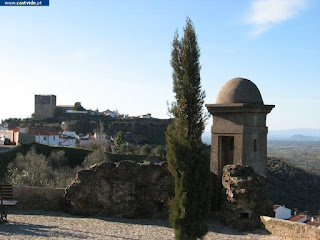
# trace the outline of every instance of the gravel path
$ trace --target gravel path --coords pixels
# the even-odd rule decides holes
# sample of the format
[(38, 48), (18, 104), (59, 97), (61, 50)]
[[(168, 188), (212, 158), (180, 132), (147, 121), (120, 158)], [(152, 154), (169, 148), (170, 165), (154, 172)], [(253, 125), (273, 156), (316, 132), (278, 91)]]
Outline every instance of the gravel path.
[[(10, 211), (8, 217), (8, 223), (0, 224), (0, 239), (89, 239), (103, 239), (118, 240), (122, 239), (129, 240), (159, 240), (174, 239), (174, 232), (170, 227), (168, 221), (162, 220), (136, 220), (126, 219), (104, 218), (95, 217), (95, 218), (73, 216), (65, 213), (55, 212), (33, 211)], [(261, 230), (247, 233), (240, 233), (221, 224), (215, 221), (209, 221), (209, 231), (205, 238), (206, 240), (213, 239), (226, 240), (233, 239), (237, 240), (248, 239), (275, 240), (281, 240), (281, 238), (270, 235), (266, 232)]]

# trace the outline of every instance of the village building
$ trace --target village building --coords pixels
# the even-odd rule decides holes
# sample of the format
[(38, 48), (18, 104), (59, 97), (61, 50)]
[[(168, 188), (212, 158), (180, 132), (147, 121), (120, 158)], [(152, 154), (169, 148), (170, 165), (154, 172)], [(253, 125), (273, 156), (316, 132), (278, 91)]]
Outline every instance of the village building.
[(8, 130), (8, 128), (1, 125), (0, 126), (0, 130)]
[(94, 139), (97, 141), (102, 142), (106, 142), (108, 140), (108, 136), (104, 133), (99, 133), (95, 132), (94, 135)]
[(80, 136), (79, 137), (79, 146), (82, 147), (86, 147), (91, 144), (91, 143), (96, 141), (94, 135), (92, 135), (86, 134), (88, 135)]
[(43, 144), (53, 146), (59, 146), (59, 134), (56, 133), (45, 129), (32, 129), (27, 132), (35, 137), (35, 141), (41, 144)]
[(274, 205), (273, 209), (274, 209), (275, 214), (275, 218), (282, 219), (290, 219), (292, 215), (292, 211), (291, 209), (287, 208), (284, 206), (278, 205)]
[(151, 119), (152, 117), (151, 118), (151, 113), (148, 113), (144, 115), (139, 116), (141, 117), (139, 118), (147, 119)]
[(69, 110), (73, 110), (74, 109), (74, 105), (58, 105), (57, 107), (62, 111), (64, 112)]
[(62, 146), (72, 147), (76, 147), (76, 138), (64, 135), (60, 135), (59, 140), (59, 145)]
[(8, 129), (6, 130), (0, 130), (0, 144), (10, 145), (13, 144), (15, 145), (17, 141), (18, 137), (19, 131), (16, 131), (12, 129)]
[(70, 114), (87, 114), (90, 112), (86, 110), (66, 110), (65, 113)]
[(308, 216), (303, 214), (299, 214), (299, 215), (294, 216), (289, 219), (289, 221), (295, 222), (299, 222), (304, 223), (308, 220)]
[(110, 116), (112, 118), (116, 118), (120, 116), (119, 112), (116, 110), (117, 111), (112, 111), (108, 109), (100, 113), (106, 116)]
[(61, 135), (59, 137), (59, 145), (64, 146), (72, 147), (76, 147), (77, 143), (78, 139), (79, 141), (79, 136), (77, 135), (75, 131), (63, 131)]
[(33, 136), (27, 133), (27, 128), (18, 127), (16, 128), (9, 128), (1, 130), (0, 131), (0, 144), (8, 144), (13, 145), (26, 144), (30, 144), (34, 142), (35, 140)]
[(63, 131), (61, 135), (64, 136), (66, 136), (74, 138), (79, 138), (79, 137), (76, 133), (75, 131)]

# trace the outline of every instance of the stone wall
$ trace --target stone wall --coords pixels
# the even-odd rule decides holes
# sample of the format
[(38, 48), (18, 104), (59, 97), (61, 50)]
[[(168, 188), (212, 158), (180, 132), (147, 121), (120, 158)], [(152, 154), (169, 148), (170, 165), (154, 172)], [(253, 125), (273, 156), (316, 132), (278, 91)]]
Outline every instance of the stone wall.
[(63, 210), (65, 202), (64, 198), (65, 188), (58, 188), (36, 187), (30, 187), (14, 186), (13, 191), (14, 199), (19, 201), (13, 209), (26, 209), (49, 210)]
[(266, 200), (266, 178), (258, 173), (254, 172), (252, 168), (239, 165), (227, 165), (223, 168), (222, 183), (223, 187), (222, 202), (220, 212), (218, 215), (226, 224), (241, 230), (249, 230), (261, 227), (260, 215), (272, 214), (272, 203)]
[(98, 165), (94, 165), (90, 168), (79, 171), (75, 180), (66, 190), (65, 198), (71, 203), (71, 212), (75, 214), (90, 215), (100, 215), (116, 217), (131, 218), (163, 218), (168, 216), (168, 199), (174, 195), (174, 183), (172, 175), (168, 170), (168, 164), (164, 162), (157, 164), (152, 163), (146, 164), (136, 163), (129, 161), (122, 161), (117, 163), (109, 163), (105, 162)]
[(54, 95), (35, 95), (35, 117), (36, 119), (40, 119), (53, 118), (55, 114), (56, 106), (56, 96)]
[(32, 135), (27, 133), (18, 133), (17, 144), (31, 144), (35, 142), (35, 136)]
[(310, 225), (303, 223), (287, 221), (287, 220), (278, 219), (265, 216), (261, 216), (261, 220), (264, 225), (266, 230), (267, 230), (274, 235), (281, 237), (286, 240), (299, 240), (303, 239), (314, 240), (319, 240), (320, 238), (320, 228)]

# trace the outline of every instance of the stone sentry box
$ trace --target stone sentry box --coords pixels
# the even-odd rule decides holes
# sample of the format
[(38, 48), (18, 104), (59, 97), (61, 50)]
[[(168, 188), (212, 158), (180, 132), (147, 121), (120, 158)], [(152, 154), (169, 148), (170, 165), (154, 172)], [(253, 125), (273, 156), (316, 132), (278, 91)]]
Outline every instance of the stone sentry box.
[(221, 184), (222, 170), (225, 165), (234, 164), (238, 164), (244, 166), (251, 166), (254, 171), (266, 177), (267, 145), (267, 135), (268, 129), (266, 126), (266, 116), (274, 107), (274, 105), (264, 105), (260, 92), (256, 85), (249, 80), (242, 78), (235, 78), (228, 81), (221, 89), (219, 93), (215, 104), (206, 104), (208, 111), (212, 114), (213, 118), (211, 146), (211, 159), (210, 167), (215, 176), (216, 182), (215, 193), (214, 208), (218, 210), (221, 199)]

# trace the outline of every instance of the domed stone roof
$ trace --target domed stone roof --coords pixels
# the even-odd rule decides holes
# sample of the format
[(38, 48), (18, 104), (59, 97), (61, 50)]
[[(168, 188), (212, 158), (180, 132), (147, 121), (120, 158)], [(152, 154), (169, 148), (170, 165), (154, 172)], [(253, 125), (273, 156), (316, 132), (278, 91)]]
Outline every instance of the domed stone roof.
[(263, 104), (263, 101), (259, 90), (255, 84), (251, 81), (247, 79), (241, 78), (234, 78), (225, 83), (221, 89), (217, 97), (216, 104), (225, 104), (242, 103), (259, 104)]

